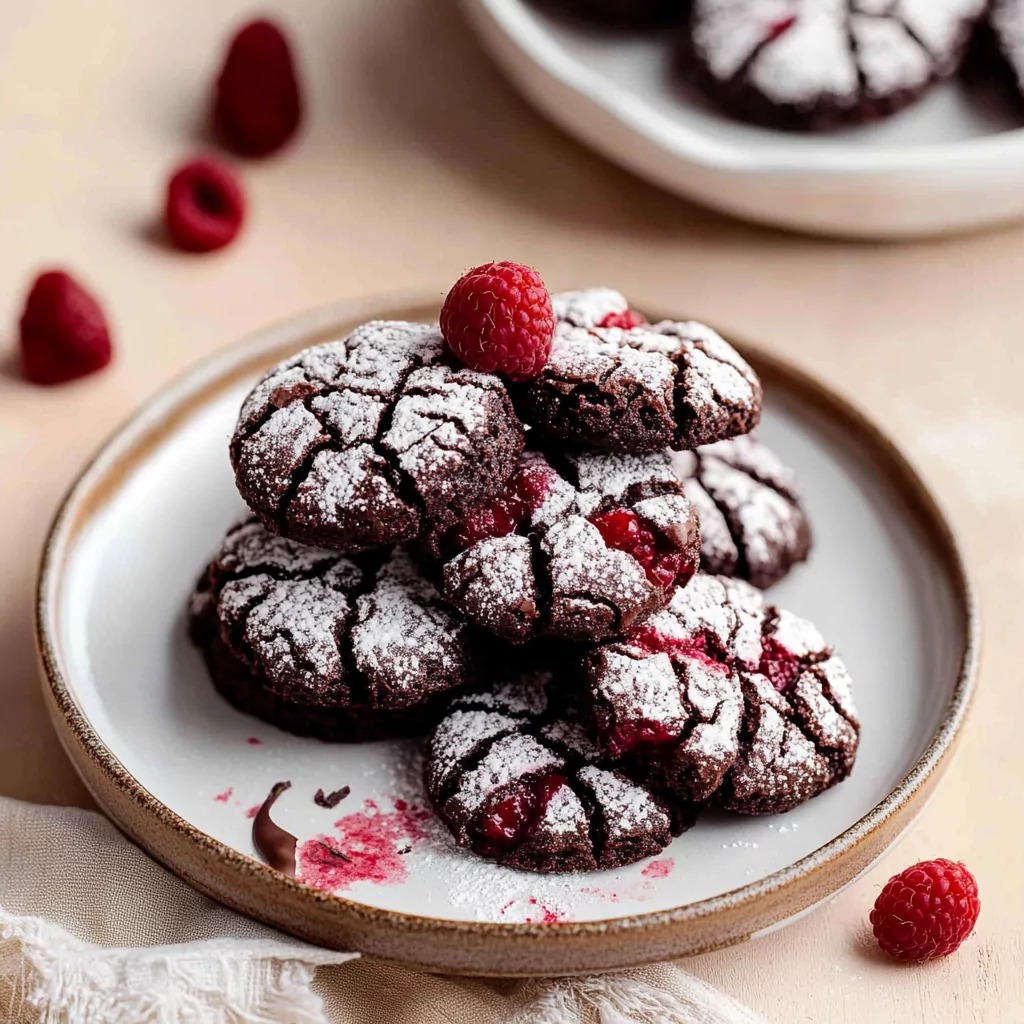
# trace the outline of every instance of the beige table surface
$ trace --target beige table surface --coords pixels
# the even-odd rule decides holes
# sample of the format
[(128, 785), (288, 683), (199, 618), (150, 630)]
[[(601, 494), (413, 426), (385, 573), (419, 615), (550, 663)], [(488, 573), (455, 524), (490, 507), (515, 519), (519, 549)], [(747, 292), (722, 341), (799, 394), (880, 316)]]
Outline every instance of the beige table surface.
[[(113, 427), (172, 376), (196, 360), (269, 321), (335, 299), (410, 287), (438, 295), (466, 267), (496, 257), (532, 263), (554, 288), (606, 282), (654, 303), (671, 304), (770, 346), (842, 388), (899, 439), (944, 500), (965, 543), (986, 614), (986, 652), (979, 699), (957, 758), (919, 824), (885, 863), (818, 913), (773, 937), (690, 961), (691, 968), (775, 1021), (1024, 1021), (1022, 811), (1024, 689), (1021, 668), (1024, 519), (1024, 228), (917, 245), (881, 246), (808, 240), (741, 225), (660, 193), (571, 143), (527, 108), (480, 54), (449, 0), (292, 0), (275, 4), (295, 31), (308, 84), (311, 115), (300, 144), (276, 161), (244, 167), (253, 216), (241, 243), (219, 255), (196, 259), (166, 250), (152, 232), (166, 174), (173, 163), (200, 147), (207, 85), (228, 28), (250, 11), (241, 1), (5, 0), (0, 5), (0, 339), (9, 351), (25, 288), (36, 268), (55, 263), (71, 266), (103, 298), (116, 330), (119, 357), (112, 371), (73, 386), (43, 391), (20, 382), (12, 359), (0, 361), (0, 573), (0, 792), (27, 800), (90, 803), (53, 736), (37, 688), (31, 632), (31, 598), (38, 552), (51, 511), (79, 465)], [(918, 858), (964, 858), (979, 878), (984, 908), (977, 933), (954, 959), (921, 970), (882, 963), (864, 936), (867, 911), (887, 875)]]

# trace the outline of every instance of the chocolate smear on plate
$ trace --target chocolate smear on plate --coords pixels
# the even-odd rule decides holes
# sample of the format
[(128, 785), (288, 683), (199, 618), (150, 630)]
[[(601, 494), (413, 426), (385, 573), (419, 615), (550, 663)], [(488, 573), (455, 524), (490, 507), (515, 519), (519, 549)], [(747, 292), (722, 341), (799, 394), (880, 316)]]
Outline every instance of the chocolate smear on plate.
[(283, 829), (272, 820), (270, 812), (279, 795), (292, 786), (290, 781), (275, 783), (266, 799), (260, 807), (253, 822), (252, 833), (253, 844), (269, 866), (292, 878), (296, 876), (296, 837)]

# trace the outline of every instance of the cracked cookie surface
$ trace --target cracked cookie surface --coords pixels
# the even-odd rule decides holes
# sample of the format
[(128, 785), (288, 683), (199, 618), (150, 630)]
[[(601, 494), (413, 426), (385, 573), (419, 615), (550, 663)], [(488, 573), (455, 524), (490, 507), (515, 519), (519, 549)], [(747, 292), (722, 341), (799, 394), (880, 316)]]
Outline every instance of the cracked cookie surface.
[(674, 472), (667, 452), (644, 456), (575, 451), (549, 456), (528, 450), (503, 495), (483, 505), (447, 531), (436, 531), (425, 537), (424, 557), (440, 567), (443, 595), (475, 624), (517, 644), (539, 636), (592, 642), (616, 635), (666, 603), (674, 587), (685, 583), (697, 569), (701, 544), (697, 516)]
[(513, 470), (523, 445), (523, 433), (502, 382), (496, 376), (444, 365), (442, 340), (437, 327), (396, 321), (377, 321), (362, 325), (345, 338), (308, 349), (274, 368), (253, 390), (244, 403), (230, 449), (239, 493), (269, 529), (305, 543), (346, 551), (358, 551), (411, 539), (430, 526), (450, 524), (469, 508), (498, 492)]
[(711, 328), (696, 322), (663, 321), (652, 325), (635, 316), (636, 326), (617, 326), (629, 309), (626, 299), (613, 289), (597, 288), (552, 296), (557, 324), (549, 362), (538, 378), (513, 390), (519, 415), (542, 435), (582, 446), (631, 453), (654, 453), (668, 448), (687, 449), (748, 432), (759, 421), (763, 391), (755, 373), (736, 351)]
[(701, 575), (676, 593), (670, 605), (619, 641), (596, 648), (584, 657), (590, 711), (600, 746), (608, 755), (625, 759), (653, 787), (683, 801), (715, 804), (743, 814), (770, 814), (788, 811), (847, 777), (853, 766), (861, 731), (844, 665), (810, 622), (768, 604), (759, 591), (740, 580)]
[(680, 69), (710, 97), (736, 116), (772, 127), (823, 130), (889, 115), (917, 99), (932, 83), (953, 73), (959, 65), (975, 23), (985, 7), (985, 0), (693, 0)]
[(511, 867), (540, 872), (614, 869), (659, 852), (694, 819), (686, 811), (674, 813), (666, 802), (604, 761), (571, 707), (555, 706), (550, 672), (528, 672), (486, 692), (457, 697), (430, 737), (425, 765), (425, 784), (438, 812), (460, 844)]
[(673, 466), (684, 484), (686, 494), (698, 511), (701, 533), (701, 570), (712, 575), (736, 576), (764, 589), (783, 579), (794, 565), (807, 559), (811, 544), (811, 532), (801, 504), (794, 473), (765, 445), (750, 435), (672, 455)]
[(253, 517), (231, 528), (200, 580), (190, 602), (191, 637), (204, 652), (215, 686), (235, 706), (292, 732), (328, 739), (367, 739), (382, 735), (419, 731), (435, 721), (440, 696), (469, 682), (473, 666), (467, 625), (445, 602), (402, 550), (351, 558), (332, 551), (305, 546), (274, 534)]

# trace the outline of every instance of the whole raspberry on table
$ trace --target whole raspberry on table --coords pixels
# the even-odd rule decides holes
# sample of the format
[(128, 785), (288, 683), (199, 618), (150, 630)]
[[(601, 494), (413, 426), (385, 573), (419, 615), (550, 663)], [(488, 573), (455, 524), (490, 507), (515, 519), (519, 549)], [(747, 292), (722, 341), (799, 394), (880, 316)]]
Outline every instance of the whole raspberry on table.
[(446, 297), (440, 316), (441, 330), (448, 348), (466, 367), (482, 371), (502, 373), (513, 381), (524, 381), (536, 377), (548, 362), (555, 325), (550, 295), (538, 273), (529, 267), (509, 262), (494, 262), (474, 268), (457, 281)]
[(70, 275), (62, 271), (49, 271), (38, 276), (30, 290), (20, 322), (20, 348), (22, 371), (26, 379), (38, 384), (49, 385), (63, 383), (95, 372), (106, 366), (112, 358), (112, 344), (105, 316), (98, 302)]
[(896, 960), (917, 963), (946, 956), (955, 951), (974, 929), (980, 910), (977, 882), (965, 865), (940, 858), (915, 864), (890, 879), (881, 892), (870, 915), (874, 934), (882, 949)]
[(235, 173), (224, 164), (209, 158), (201, 158), (179, 166), (168, 182), (164, 215), (165, 225), (171, 242), (179, 249), (194, 252), (214, 251), (228, 245), (237, 236), (244, 222), (246, 207), (244, 194)]
[(214, 129), (224, 145), (242, 155), (256, 157), (265, 156), (279, 149), (294, 135), (302, 120), (302, 97), (289, 42), (279, 26), (268, 20), (256, 20), (244, 26), (232, 39), (216, 86), (213, 115)]

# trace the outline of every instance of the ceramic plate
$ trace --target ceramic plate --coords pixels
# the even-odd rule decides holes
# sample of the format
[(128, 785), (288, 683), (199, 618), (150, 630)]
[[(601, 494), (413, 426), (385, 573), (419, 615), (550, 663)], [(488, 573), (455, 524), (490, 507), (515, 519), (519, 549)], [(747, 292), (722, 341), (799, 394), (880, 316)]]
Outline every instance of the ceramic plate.
[[(251, 915), (328, 946), (349, 947), (433, 969), (494, 974), (571, 972), (625, 966), (736, 942), (795, 917), (855, 878), (906, 827), (937, 777), (966, 713), (974, 672), (977, 621), (955, 542), (924, 487), (894, 448), (844, 402), (797, 371), (748, 349), (766, 384), (767, 405), (762, 435), (799, 474), (816, 540), (812, 558), (771, 595), (785, 607), (810, 617), (839, 649), (853, 676), (864, 728), (859, 758), (850, 780), (782, 818), (708, 816), (655, 859), (613, 872), (548, 878), (498, 867), (456, 847), (429, 812), (420, 781), (418, 747), (410, 741), (334, 746), (285, 734), (231, 709), (211, 689), (202, 660), (185, 635), (185, 604), (192, 585), (229, 524), (243, 512), (228, 462), (227, 443), (241, 400), (261, 370), (297, 348), (341, 334), (371, 315), (431, 320), (437, 308), (348, 307), (301, 317), (206, 362), (160, 394), (106, 446), (73, 487), (55, 521), (44, 558), (39, 589), (38, 626), (45, 687), (59, 733), (86, 782), (113, 819), (156, 858), (209, 894)], [(346, 866), (309, 876), (319, 888), (294, 882), (258, 862), (251, 838), (251, 815), (275, 782), (292, 782), (274, 810), (277, 821), (306, 844), (328, 835), (375, 852), (372, 872)], [(315, 805), (313, 793), (346, 787), (352, 792), (333, 812)]]
[(615, 162), (671, 190), (737, 216), (805, 231), (854, 237), (903, 238), (968, 229), (1024, 216), (1024, 124), (1003, 98), (953, 82), (939, 86), (913, 107), (880, 123), (822, 135), (787, 133), (744, 124), (717, 112), (695, 92), (681, 85), (673, 71), (673, 33), (634, 36), (558, 19), (536, 10), (527, 0), (461, 0), (481, 41), (523, 94), (556, 123)]

